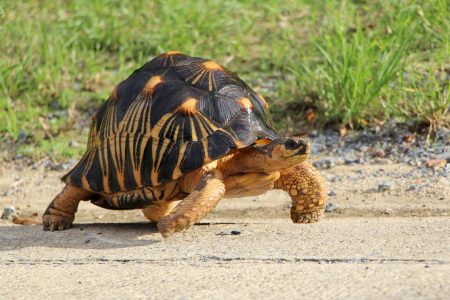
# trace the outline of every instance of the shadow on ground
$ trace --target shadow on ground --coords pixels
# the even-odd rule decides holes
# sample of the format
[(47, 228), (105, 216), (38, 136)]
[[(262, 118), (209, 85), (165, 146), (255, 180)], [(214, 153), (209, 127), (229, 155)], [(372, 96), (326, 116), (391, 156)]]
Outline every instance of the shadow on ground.
[(0, 251), (7, 251), (33, 247), (64, 248), (89, 249), (103, 249), (124, 248), (148, 245), (161, 242), (162, 238), (156, 228), (156, 224), (144, 223), (113, 223), (77, 224), (68, 230), (55, 232), (43, 231), (42, 225), (28, 226), (0, 226)]

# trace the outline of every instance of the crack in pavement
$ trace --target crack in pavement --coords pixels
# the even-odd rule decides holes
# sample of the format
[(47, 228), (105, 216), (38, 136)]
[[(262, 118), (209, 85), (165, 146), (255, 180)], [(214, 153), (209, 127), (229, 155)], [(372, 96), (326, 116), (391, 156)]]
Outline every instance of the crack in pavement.
[(70, 259), (66, 260), (58, 259), (53, 260), (47, 259), (24, 259), (0, 261), (0, 265), (10, 265), (14, 264), (25, 265), (78, 265), (101, 264), (162, 264), (160, 265), (175, 263), (206, 263), (210, 262), (229, 263), (237, 262), (242, 263), (307, 263), (330, 264), (396, 264), (400, 263), (403, 264), (422, 263), (428, 265), (450, 265), (450, 261), (434, 259), (414, 259), (392, 258), (384, 258), (380, 259), (372, 258), (294, 258), (290, 259), (286, 258), (250, 258), (206, 256), (195, 258), (183, 258), (149, 259), (117, 259), (99, 258), (77, 259)]

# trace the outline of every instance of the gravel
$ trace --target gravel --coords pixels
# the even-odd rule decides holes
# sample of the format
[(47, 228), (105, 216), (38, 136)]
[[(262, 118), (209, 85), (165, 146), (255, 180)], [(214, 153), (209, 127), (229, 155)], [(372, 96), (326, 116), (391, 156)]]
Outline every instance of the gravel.
[(393, 181), (389, 180), (386, 180), (378, 184), (378, 189), (377, 187), (378, 192), (383, 192), (392, 190), (395, 184)]
[[(394, 119), (381, 127), (368, 128), (358, 131), (348, 131), (345, 136), (340, 136), (338, 130), (327, 129), (322, 131), (312, 131), (310, 135), (312, 142), (312, 156), (319, 154), (322, 156), (327, 155), (327, 157), (314, 162), (314, 166), (318, 169), (329, 169), (342, 164), (362, 164), (367, 163), (385, 165), (394, 162), (407, 164), (418, 167), (423, 173), (427, 167), (426, 162), (432, 159), (443, 160), (450, 164), (450, 130), (446, 128), (441, 128), (435, 132), (433, 136), (428, 137), (428, 128), (418, 130), (411, 125), (400, 125)], [(440, 176), (448, 174), (447, 167), (443, 163), (431, 176), (439, 175)]]
[(331, 202), (328, 202), (325, 208), (325, 212), (330, 213), (334, 211), (337, 207), (336, 205)]
[(4, 210), (1, 216), (1, 219), (9, 219), (17, 215), (17, 212), (15, 208), (11, 206), (8, 206), (4, 207)]

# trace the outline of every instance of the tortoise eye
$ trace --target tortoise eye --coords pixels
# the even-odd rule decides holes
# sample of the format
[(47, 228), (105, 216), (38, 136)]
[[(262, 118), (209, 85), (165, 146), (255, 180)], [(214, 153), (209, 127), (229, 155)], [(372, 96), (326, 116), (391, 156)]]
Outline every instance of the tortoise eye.
[(287, 149), (289, 150), (296, 149), (298, 146), (297, 142), (293, 141), (295, 140), (289, 139), (284, 143), (286, 148)]

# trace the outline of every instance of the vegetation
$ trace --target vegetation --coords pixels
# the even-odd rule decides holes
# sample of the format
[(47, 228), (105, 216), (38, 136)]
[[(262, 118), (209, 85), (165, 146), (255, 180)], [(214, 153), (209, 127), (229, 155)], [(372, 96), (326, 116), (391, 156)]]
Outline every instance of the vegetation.
[(19, 153), (38, 156), (69, 157), (83, 151), (89, 125), (89, 116), (110, 93), (113, 86), (149, 59), (166, 50), (178, 50), (190, 55), (212, 58), (237, 73), (265, 96), (271, 106), (277, 123), (294, 131), (306, 121), (316, 126), (323, 126), (330, 123), (352, 127), (380, 124), (392, 118), (428, 124), (434, 127), (449, 125), (450, 88), (450, 6), (447, 0), (325, 1), (303, 0), (273, 1), (180, 1), (170, 0), (152, 1), (142, 0), (14, 1), (0, 0), (0, 141), (13, 140), (20, 145)]

